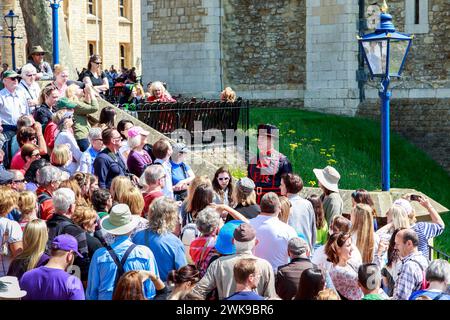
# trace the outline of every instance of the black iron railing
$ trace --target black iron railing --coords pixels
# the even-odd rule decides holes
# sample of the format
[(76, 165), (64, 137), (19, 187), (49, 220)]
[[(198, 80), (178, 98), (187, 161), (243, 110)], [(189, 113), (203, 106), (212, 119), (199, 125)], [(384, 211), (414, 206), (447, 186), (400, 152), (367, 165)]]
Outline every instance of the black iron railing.
[(442, 259), (446, 260), (450, 262), (450, 256), (447, 254), (437, 249), (430, 245), (428, 245), (429, 251), (429, 257), (428, 257), (430, 261), (436, 259)]
[(199, 142), (193, 138), (195, 134), (201, 134), (203, 138), (208, 130), (213, 130), (222, 134), (223, 139), (220, 141), (205, 139), (202, 138), (201, 145), (212, 145), (217, 146), (221, 143), (225, 148), (237, 143), (237, 138), (231, 141), (227, 139), (233, 131), (240, 131), (241, 135), (244, 135), (245, 144), (246, 160), (248, 160), (249, 140), (248, 140), (249, 118), (249, 102), (240, 99), (234, 102), (228, 102), (213, 100), (190, 101), (169, 103), (161, 102), (156, 102), (137, 104), (123, 104), (117, 106), (151, 127), (167, 136), (171, 136), (174, 131), (178, 129), (183, 129), (192, 134), (190, 143), (194, 145)]

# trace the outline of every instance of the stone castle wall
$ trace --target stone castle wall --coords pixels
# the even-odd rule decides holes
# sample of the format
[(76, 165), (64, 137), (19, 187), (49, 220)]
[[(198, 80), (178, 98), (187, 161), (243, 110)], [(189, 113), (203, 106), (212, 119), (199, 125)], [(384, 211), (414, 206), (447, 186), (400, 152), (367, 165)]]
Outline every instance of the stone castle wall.
[[(391, 129), (399, 133), (428, 154), (434, 160), (450, 173), (450, 99), (394, 99), (390, 101), (391, 110), (390, 115), (391, 125)], [(357, 116), (380, 120), (380, 104), (379, 100), (370, 99), (359, 105)]]

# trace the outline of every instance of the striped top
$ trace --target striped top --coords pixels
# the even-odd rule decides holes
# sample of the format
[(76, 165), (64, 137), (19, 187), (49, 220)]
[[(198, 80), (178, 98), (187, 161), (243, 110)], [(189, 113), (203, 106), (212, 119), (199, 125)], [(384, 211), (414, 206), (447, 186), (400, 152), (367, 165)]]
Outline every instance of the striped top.
[(419, 222), (410, 227), (417, 233), (419, 240), (418, 250), (426, 257), (428, 258), (429, 256), (428, 240), (437, 236), (443, 233), (444, 227), (439, 224), (435, 223), (423, 222)]

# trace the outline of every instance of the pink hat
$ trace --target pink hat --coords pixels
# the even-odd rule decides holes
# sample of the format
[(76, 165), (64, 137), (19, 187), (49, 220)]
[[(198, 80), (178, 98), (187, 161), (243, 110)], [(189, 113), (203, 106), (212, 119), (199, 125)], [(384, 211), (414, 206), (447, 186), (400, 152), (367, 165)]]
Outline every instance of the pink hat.
[(144, 130), (142, 127), (138, 126), (134, 126), (128, 130), (128, 137), (131, 138), (135, 137), (139, 135), (149, 136), (149, 132)]

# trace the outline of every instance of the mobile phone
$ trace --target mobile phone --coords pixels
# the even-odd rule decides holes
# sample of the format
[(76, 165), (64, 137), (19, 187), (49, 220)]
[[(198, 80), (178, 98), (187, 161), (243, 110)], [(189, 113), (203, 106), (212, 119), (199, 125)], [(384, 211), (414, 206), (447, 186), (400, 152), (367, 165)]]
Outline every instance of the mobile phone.
[(412, 194), (410, 197), (410, 200), (413, 201), (420, 201), (418, 200), (422, 197), (419, 195)]

